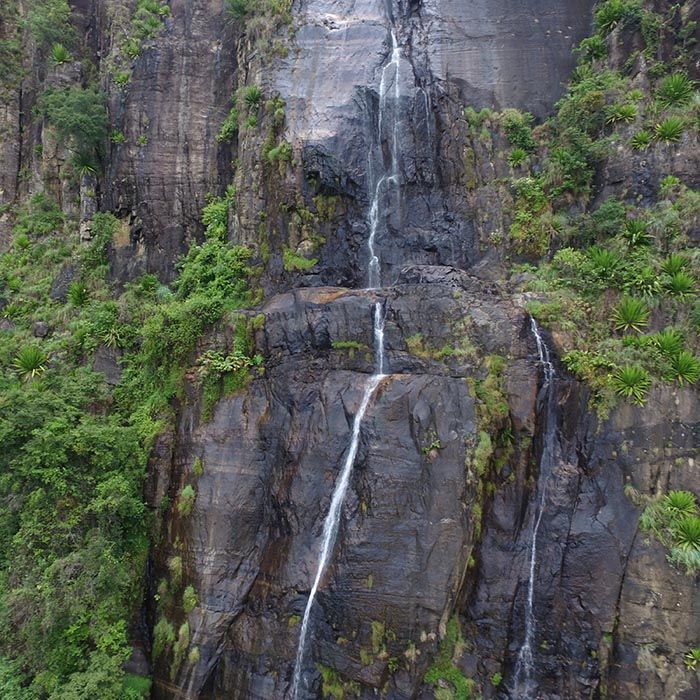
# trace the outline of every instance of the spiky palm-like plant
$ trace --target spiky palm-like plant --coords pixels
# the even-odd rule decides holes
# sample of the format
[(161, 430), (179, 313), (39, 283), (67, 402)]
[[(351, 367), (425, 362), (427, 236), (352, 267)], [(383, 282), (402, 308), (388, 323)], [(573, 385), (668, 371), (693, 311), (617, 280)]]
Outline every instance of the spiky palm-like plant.
[(653, 337), (654, 343), (663, 356), (671, 358), (679, 354), (683, 348), (684, 336), (677, 330), (672, 328), (668, 328), (657, 333)]
[(89, 293), (85, 285), (78, 281), (77, 281), (70, 284), (67, 295), (70, 303), (76, 307), (83, 307), (89, 298)]
[(622, 234), (630, 245), (633, 247), (650, 244), (651, 239), (646, 222), (639, 219), (630, 219), (625, 224)]
[(616, 330), (626, 331), (633, 330), (639, 332), (648, 324), (649, 316), (649, 312), (648, 308), (644, 302), (633, 297), (624, 297), (615, 309), (612, 316)]
[(262, 99), (262, 92), (260, 88), (256, 85), (251, 85), (246, 88), (244, 95), (244, 100), (247, 106), (252, 109), (258, 107)]
[(695, 281), (691, 275), (684, 271), (680, 271), (670, 276), (670, 278), (666, 284), (666, 288), (671, 295), (682, 298), (686, 298), (693, 295), (695, 286)]
[(631, 123), (637, 118), (638, 113), (637, 107), (633, 104), (625, 103), (609, 105), (605, 111), (606, 117), (605, 122), (611, 124), (620, 122), (625, 123)]
[(601, 276), (605, 278), (610, 278), (619, 271), (622, 265), (622, 259), (620, 255), (612, 251), (595, 246), (588, 249), (588, 254), (595, 271)]
[(22, 347), (14, 359), (13, 364), (17, 372), (24, 381), (28, 381), (42, 374), (46, 369), (46, 365), (48, 361), (48, 357), (41, 349), (33, 345)]
[(671, 253), (662, 265), (662, 271), (670, 276), (674, 275), (685, 270), (688, 265), (688, 261), (686, 257), (681, 254), (675, 253)]
[(694, 515), (696, 511), (697, 507), (695, 496), (692, 492), (686, 491), (670, 491), (663, 499), (663, 508), (673, 519), (680, 518)]
[(646, 150), (650, 145), (653, 139), (653, 135), (649, 131), (645, 129), (640, 129), (632, 138), (630, 142), (633, 149), (640, 151)]
[(651, 380), (647, 372), (641, 367), (637, 365), (630, 365), (619, 368), (613, 377), (613, 384), (618, 394), (630, 399), (637, 405), (644, 405), (646, 399), (646, 395), (651, 384)]
[(681, 117), (675, 116), (669, 116), (657, 124), (655, 128), (656, 137), (660, 140), (668, 143), (678, 141), (683, 133), (685, 126), (685, 122)]
[(51, 61), (54, 65), (60, 65), (67, 62), (71, 61), (72, 57), (70, 53), (63, 44), (57, 42), (52, 45), (50, 57)]
[(700, 663), (700, 647), (696, 647), (689, 650), (684, 656), (684, 662), (685, 666), (689, 669), (696, 669)]
[(700, 377), (700, 361), (691, 353), (687, 351), (680, 351), (674, 356), (670, 360), (671, 371), (673, 378), (681, 384), (685, 383), (690, 384), (696, 383)]
[(694, 515), (682, 517), (672, 526), (676, 547), (682, 550), (695, 550), (700, 552), (700, 518)]
[(657, 97), (663, 106), (669, 107), (673, 105), (684, 104), (689, 101), (694, 91), (694, 85), (693, 81), (689, 79), (687, 75), (683, 73), (675, 73), (664, 78), (657, 91)]

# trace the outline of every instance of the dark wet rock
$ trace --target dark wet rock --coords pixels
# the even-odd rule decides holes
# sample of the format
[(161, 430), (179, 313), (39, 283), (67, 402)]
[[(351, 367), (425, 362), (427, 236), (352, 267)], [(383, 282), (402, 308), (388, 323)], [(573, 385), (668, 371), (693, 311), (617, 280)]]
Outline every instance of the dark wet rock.
[(122, 368), (119, 361), (120, 353), (117, 349), (101, 344), (94, 353), (93, 367), (94, 371), (103, 374), (107, 383), (113, 385), (117, 385), (121, 378), (122, 372)]
[(65, 264), (62, 268), (52, 283), (49, 293), (49, 297), (54, 301), (65, 302), (67, 299), (68, 290), (71, 284), (76, 278), (77, 271), (75, 266), (71, 264)]
[(49, 324), (43, 321), (36, 321), (32, 326), (32, 333), (34, 337), (40, 338), (44, 338), (48, 336), (50, 332), (50, 328)]

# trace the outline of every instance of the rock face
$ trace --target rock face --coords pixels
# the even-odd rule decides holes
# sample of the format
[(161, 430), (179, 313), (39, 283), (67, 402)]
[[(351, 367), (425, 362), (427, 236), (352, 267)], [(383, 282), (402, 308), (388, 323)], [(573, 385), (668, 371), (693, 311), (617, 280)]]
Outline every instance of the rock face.
[[(122, 279), (132, 278), (145, 271), (155, 271), (165, 278), (172, 276), (172, 264), (200, 232), (201, 211), (207, 192), (218, 192), (226, 162), (220, 159), (216, 135), (227, 111), (236, 62), (231, 35), (231, 23), (226, 21), (222, 0), (173, 1), (170, 5), (173, 14), (164, 21), (164, 28), (155, 39), (147, 43), (134, 67), (129, 85), (124, 91), (111, 86), (111, 111), (116, 116), (114, 127), (126, 138), (123, 144), (113, 143), (104, 205), (130, 222), (129, 238), (116, 247), (115, 274)], [(120, 2), (106, 3), (107, 22), (111, 13), (118, 13)]]

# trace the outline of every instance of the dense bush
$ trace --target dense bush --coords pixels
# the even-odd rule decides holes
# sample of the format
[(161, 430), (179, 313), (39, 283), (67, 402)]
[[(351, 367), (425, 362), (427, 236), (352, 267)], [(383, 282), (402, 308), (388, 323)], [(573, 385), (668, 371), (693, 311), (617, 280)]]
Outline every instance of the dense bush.
[(27, 13), (27, 25), (32, 35), (38, 44), (46, 48), (59, 43), (63, 45), (72, 46), (78, 37), (70, 23), (72, 11), (67, 0), (31, 0)]
[(75, 86), (63, 89), (50, 88), (43, 94), (39, 102), (39, 109), (56, 131), (59, 138), (76, 151), (84, 153), (92, 153), (100, 150), (107, 138), (109, 123), (106, 105), (106, 97), (102, 91), (95, 87), (83, 88)]

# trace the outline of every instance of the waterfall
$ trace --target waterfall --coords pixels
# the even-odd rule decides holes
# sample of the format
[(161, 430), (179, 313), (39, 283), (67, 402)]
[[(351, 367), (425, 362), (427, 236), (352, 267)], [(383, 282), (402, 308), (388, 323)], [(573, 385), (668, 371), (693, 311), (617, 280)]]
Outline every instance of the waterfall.
[(535, 591), (538, 535), (545, 507), (547, 481), (558, 457), (558, 444), (556, 430), (556, 416), (554, 408), (556, 375), (547, 345), (534, 318), (531, 317), (531, 332), (535, 339), (538, 355), (539, 364), (542, 369), (543, 379), (541, 390), (546, 409), (545, 415), (544, 438), (539, 468), (538, 483), (539, 497), (533, 517), (533, 523), (529, 556), (528, 581), (525, 615), (525, 628), (523, 641), (516, 661), (512, 688), (513, 696), (521, 700), (528, 700), (536, 689), (536, 685), (533, 680), (534, 662), (532, 647), (537, 623), (533, 608)]
[[(333, 493), (330, 507), (323, 526), (321, 550), (314, 579), (303, 615), (293, 674), (291, 696), (293, 700), (297, 700), (302, 682), (311, 613), (317, 592), (331, 556), (339, 528), (342, 509), (359, 446), (362, 423), (373, 395), (384, 378), (387, 362), (384, 343), (385, 316), (381, 301), (375, 301), (373, 313), (373, 324), (375, 371), (366, 384), (360, 405), (353, 421), (350, 445)], [(370, 188), (373, 193), (369, 209), (368, 268), (368, 289), (378, 289), (381, 285), (381, 269), (376, 240), (381, 221), (386, 218), (386, 211), (382, 204), (384, 188), (390, 185), (399, 191), (398, 110), (400, 97), (400, 50), (395, 32), (392, 28), (391, 34), (392, 48), (389, 60), (382, 69), (379, 92), (378, 132), (379, 138), (379, 150), (381, 155), (381, 142), (387, 116), (387, 106), (390, 93), (394, 104), (391, 114), (390, 139), (390, 164)]]

